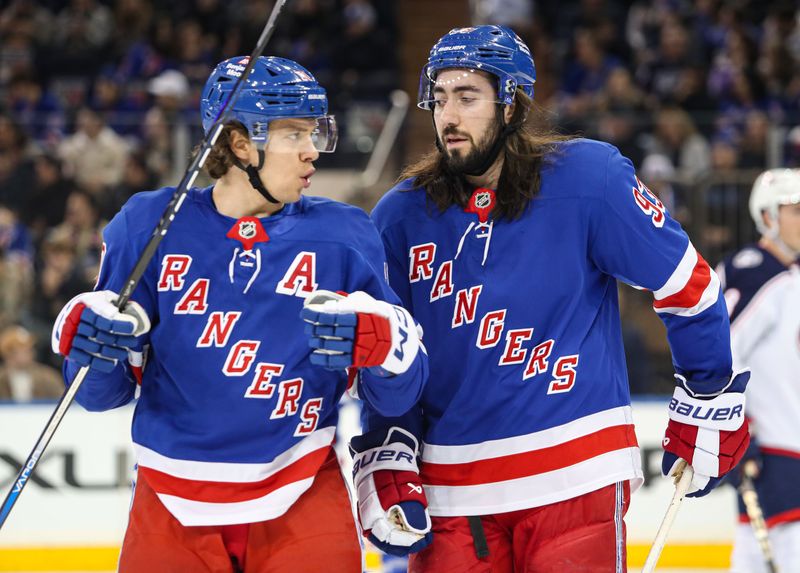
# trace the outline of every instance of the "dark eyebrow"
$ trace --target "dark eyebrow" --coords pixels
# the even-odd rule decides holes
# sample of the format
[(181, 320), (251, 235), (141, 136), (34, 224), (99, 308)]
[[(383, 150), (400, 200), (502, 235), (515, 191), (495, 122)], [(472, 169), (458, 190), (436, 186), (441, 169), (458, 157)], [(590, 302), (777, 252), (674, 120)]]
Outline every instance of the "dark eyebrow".
[[(479, 87), (474, 85), (463, 85), (455, 87), (452, 91), (455, 93), (472, 92), (479, 92), (481, 91)], [(436, 93), (444, 93), (445, 89), (439, 86), (435, 86), (433, 91)]]

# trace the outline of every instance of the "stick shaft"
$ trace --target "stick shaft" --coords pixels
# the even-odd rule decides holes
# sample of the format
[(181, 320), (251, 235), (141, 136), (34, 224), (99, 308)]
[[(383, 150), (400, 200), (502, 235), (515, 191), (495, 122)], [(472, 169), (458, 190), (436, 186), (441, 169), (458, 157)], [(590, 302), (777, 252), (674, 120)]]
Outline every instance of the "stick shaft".
[(758, 471), (754, 461), (750, 460), (744, 464), (743, 471), (743, 475), (739, 491), (746, 509), (750, 524), (763, 556), (765, 564), (769, 573), (777, 573), (778, 570), (769, 540), (768, 531), (753, 480)]
[[(274, 30), (277, 18), (288, 0), (277, 0), (245, 68), (232, 89), (229, 97), (223, 105), (219, 115), (201, 144), (200, 152), (196, 154), (175, 191), (152, 235), (121, 290), (115, 304), (121, 310), (125, 307), (165, 235), (182, 205), (191, 187), (203, 166), (227, 119), (240, 91), (240, 87), (249, 74), (257, 59), (263, 52)], [(13, 483), (0, 509), (0, 528), (1, 530), (19, 497), (83, 382), (88, 371), (88, 367), (82, 367), (65, 391), (40, 436)]]
[[(641, 573), (651, 573), (654, 571), (681, 503), (690, 486), (694, 473), (692, 468), (684, 463), (684, 466), (677, 482), (674, 494), (659, 528), (650, 550)], [(680, 467), (677, 471), (681, 471)]]

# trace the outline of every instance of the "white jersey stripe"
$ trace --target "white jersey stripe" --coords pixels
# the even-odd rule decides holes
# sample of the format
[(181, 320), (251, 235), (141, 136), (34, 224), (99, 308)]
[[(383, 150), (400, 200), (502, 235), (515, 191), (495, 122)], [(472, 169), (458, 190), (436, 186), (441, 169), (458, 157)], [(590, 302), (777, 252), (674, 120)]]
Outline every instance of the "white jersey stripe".
[(253, 523), (276, 518), (284, 514), (292, 505), (313, 483), (314, 478), (308, 478), (287, 485), (264, 496), (251, 500), (229, 503), (215, 503), (199, 502), (165, 494), (157, 494), (164, 505), (184, 526), (223, 525), (242, 523)]
[(630, 480), (632, 493), (642, 485), (643, 478), (639, 448), (633, 447), (606, 453), (559, 470), (512, 480), (472, 486), (424, 486), (429, 505), (429, 511), (432, 516), (448, 516), (481, 515), (506, 512), (541, 506), (573, 498), (617, 482)]
[(718, 276), (712, 269), (710, 275), (710, 280), (699, 301), (693, 306), (689, 308), (673, 307), (655, 308), (657, 313), (667, 313), (682, 316), (694, 316), (702, 312), (717, 302), (720, 292), (720, 282)]
[(285, 468), (312, 452), (329, 446), (333, 441), (335, 434), (334, 426), (319, 429), (276, 457), (273, 461), (265, 463), (236, 463), (206, 462), (176, 459), (165, 456), (140, 444), (134, 444), (138, 465), (156, 470), (175, 477), (194, 480), (236, 483), (259, 482)]
[(449, 464), (460, 464), (518, 454), (555, 446), (596, 432), (614, 426), (633, 424), (632, 410), (630, 406), (623, 406), (603, 411), (580, 418), (565, 424), (529, 434), (473, 444), (448, 446), (425, 443), (423, 447), (422, 459), (423, 463)]
[(688, 284), (698, 260), (697, 252), (690, 241), (682, 258), (678, 265), (664, 285), (653, 293), (656, 300), (664, 299), (679, 292)]

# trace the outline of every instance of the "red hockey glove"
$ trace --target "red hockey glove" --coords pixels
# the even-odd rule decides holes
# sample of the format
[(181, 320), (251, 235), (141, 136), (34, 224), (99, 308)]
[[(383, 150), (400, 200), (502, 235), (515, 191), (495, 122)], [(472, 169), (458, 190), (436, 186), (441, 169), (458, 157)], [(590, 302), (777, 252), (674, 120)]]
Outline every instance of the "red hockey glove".
[(686, 460), (694, 469), (694, 477), (687, 497), (701, 497), (708, 493), (721, 482), (723, 477), (738, 463), (747, 449), (750, 440), (747, 421), (744, 414), (745, 402), (744, 391), (750, 375), (749, 370), (734, 374), (723, 392), (709, 397), (690, 394), (690, 386), (683, 377), (677, 376), (681, 384), (676, 388), (669, 406), (669, 422), (662, 444), (665, 451), (662, 460), (662, 473), (666, 476), (672, 475), (680, 459)]
[(380, 550), (393, 555), (402, 556), (419, 551), (432, 541), (431, 521), (427, 511), (427, 501), (419, 476), (416, 459), (418, 442), (412, 434), (399, 427), (392, 427), (387, 430), (372, 432), (353, 438), (350, 447), (354, 460), (353, 479), (356, 489), (359, 518), (363, 532)]
[(306, 298), (301, 316), (307, 323), (306, 332), (309, 336), (309, 344), (314, 350), (311, 355), (311, 362), (329, 369), (338, 370), (353, 366), (371, 368), (376, 374), (384, 376), (401, 374), (407, 371), (415, 359), (420, 347), (420, 336), (412, 317), (404, 308), (375, 299), (366, 293), (359, 291), (346, 296), (319, 289)]
[(100, 372), (111, 372), (119, 360), (127, 360), (130, 351), (137, 352), (141, 347), (141, 341), (137, 338), (150, 330), (150, 321), (144, 309), (137, 303), (133, 301), (128, 302), (123, 312), (119, 311), (113, 302), (119, 297), (111, 291), (99, 291), (79, 294), (68, 302), (58, 315), (51, 336), (51, 345), (54, 352), (61, 354), (78, 364)]

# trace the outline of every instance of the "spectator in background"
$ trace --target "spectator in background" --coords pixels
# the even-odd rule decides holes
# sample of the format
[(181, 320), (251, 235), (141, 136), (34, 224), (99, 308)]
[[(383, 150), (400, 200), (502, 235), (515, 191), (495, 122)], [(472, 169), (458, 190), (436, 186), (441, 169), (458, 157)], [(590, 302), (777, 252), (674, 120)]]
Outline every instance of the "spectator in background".
[(52, 71), (60, 73), (84, 74), (91, 73), (99, 69), (104, 57), (104, 52), (110, 44), (113, 30), (113, 14), (109, 8), (96, 0), (71, 0), (68, 5), (62, 8), (57, 14), (51, 48), (48, 58)]
[(620, 66), (620, 62), (616, 57), (607, 55), (591, 30), (587, 29), (581, 29), (576, 31), (574, 38), (574, 61), (566, 70), (562, 83), (564, 95), (561, 99), (562, 122), (570, 129), (586, 129), (583, 120), (592, 116), (594, 111), (613, 70)]
[(648, 147), (649, 153), (659, 153), (667, 156), (675, 166), (679, 176), (689, 180), (694, 179), (708, 172), (710, 165), (710, 152), (708, 142), (697, 130), (689, 115), (683, 110), (677, 107), (666, 107), (657, 112), (655, 126), (654, 137)]
[(717, 101), (709, 95), (706, 86), (706, 69), (701, 65), (696, 64), (681, 69), (675, 88), (668, 101), (686, 111), (701, 134), (705, 137), (709, 137), (713, 134), (717, 105)]
[[(190, 92), (189, 82), (184, 74), (176, 70), (166, 70), (148, 82), (148, 90), (154, 99), (154, 106), (149, 109), (144, 118), (146, 146), (151, 157), (158, 152), (161, 163), (155, 170), (160, 176), (160, 185), (177, 185), (184, 172), (185, 164), (192, 142), (189, 126), (195, 123), (193, 115), (191, 121), (187, 115), (186, 103)], [(206, 74), (210, 65), (205, 65)]]
[(26, 197), (33, 184), (33, 171), (32, 166), (28, 158), (27, 137), (20, 127), (8, 115), (0, 114), (0, 202), (18, 213), (25, 202)]
[(63, 160), (65, 174), (72, 178), (76, 183), (99, 197), (110, 187), (116, 185), (121, 181), (125, 163), (129, 148), (124, 139), (107, 126), (100, 115), (86, 106), (78, 112), (76, 123), (76, 133), (65, 138), (58, 147), (58, 155)]
[(6, 99), (6, 104), (9, 111), (30, 136), (49, 147), (55, 145), (63, 135), (64, 129), (64, 118), (60, 103), (55, 96), (45, 89), (39, 80), (35, 78), (32, 71), (25, 71), (15, 74), (9, 81)]
[(676, 90), (683, 70), (693, 64), (691, 39), (687, 30), (677, 18), (668, 18), (660, 32), (659, 48), (654, 60), (640, 69), (640, 80), (644, 86), (647, 93), (653, 96), (659, 101), (667, 101)]
[(35, 341), (30, 332), (21, 326), (15, 325), (4, 328), (0, 334), (0, 400), (12, 400), (18, 402), (27, 402), (32, 400), (55, 399), (60, 398), (64, 391), (64, 386), (60, 372), (51, 366), (40, 363), (35, 360)]
[(683, 225), (687, 224), (689, 220), (689, 211), (682, 196), (679, 196), (675, 169), (669, 158), (661, 154), (649, 154), (640, 164), (641, 177), (648, 187), (662, 202), (673, 217)]
[(644, 95), (634, 83), (630, 72), (622, 67), (617, 67), (609, 74), (605, 88), (599, 95), (596, 102), (597, 112), (597, 120), (596, 134), (601, 140), (606, 141), (618, 147), (623, 155), (629, 158), (635, 165), (639, 165), (644, 156), (643, 147), (644, 143), (642, 135), (650, 126), (646, 123), (649, 116), (646, 112)]
[(712, 174), (711, 183), (705, 193), (705, 205), (706, 219), (702, 229), (709, 259), (713, 263), (718, 262), (723, 255), (735, 247), (735, 239), (739, 230), (742, 214), (746, 216), (747, 194), (749, 187), (749, 181), (744, 184), (737, 176), (739, 155), (735, 142), (730, 139), (719, 137), (713, 143), (711, 149), (711, 168)]
[(30, 309), (25, 323), (39, 341), (48, 341), (37, 348), (40, 361), (59, 367), (61, 361), (50, 349), (49, 343), (52, 326), (59, 312), (68, 301), (78, 294), (92, 288), (94, 281), (88, 281), (76, 268), (76, 249), (72, 238), (64, 229), (52, 231), (47, 235), (40, 250), (40, 266), (35, 278)]
[(138, 136), (140, 119), (143, 108), (125, 94), (125, 87), (114, 68), (107, 66), (94, 80), (88, 102), (88, 106), (103, 117), (106, 124), (116, 133), (129, 139)]
[(30, 294), (33, 281), (33, 245), (29, 234), (26, 228), (17, 218), (14, 212), (0, 203), (0, 328), (19, 321), (30, 301)]
[(127, 160), (123, 179), (120, 184), (112, 189), (108, 194), (108, 200), (101, 204), (100, 215), (102, 219), (109, 220), (133, 194), (138, 192), (157, 189), (159, 185), (157, 176), (148, 168), (144, 152), (137, 152), (129, 155)]
[(97, 198), (93, 194), (81, 189), (74, 189), (67, 198), (64, 221), (52, 230), (53, 235), (66, 237), (71, 241), (75, 256), (75, 269), (80, 275), (81, 280), (92, 285), (96, 279), (100, 260), (102, 245), (100, 212)]
[(64, 220), (67, 198), (73, 187), (72, 182), (63, 177), (61, 163), (55, 155), (47, 154), (42, 154), (35, 157), (33, 161), (34, 171), (34, 183), (27, 194), (21, 208), (21, 219), (31, 231), (35, 245), (39, 245), (48, 229), (56, 226)]
[(749, 169), (762, 170), (768, 163), (767, 152), (769, 132), (770, 125), (768, 116), (765, 112), (758, 110), (753, 110), (746, 115), (745, 119), (744, 128), (739, 145), (740, 150), (738, 166), (742, 169)]
[(346, 98), (352, 98), (357, 94), (360, 99), (383, 99), (389, 91), (397, 85), (397, 78), (394, 72), (396, 50), (392, 44), (389, 36), (378, 32), (378, 15), (374, 5), (368, 0), (345, 0), (343, 8), (343, 26), (334, 53), (333, 65), (340, 73), (340, 87)]

